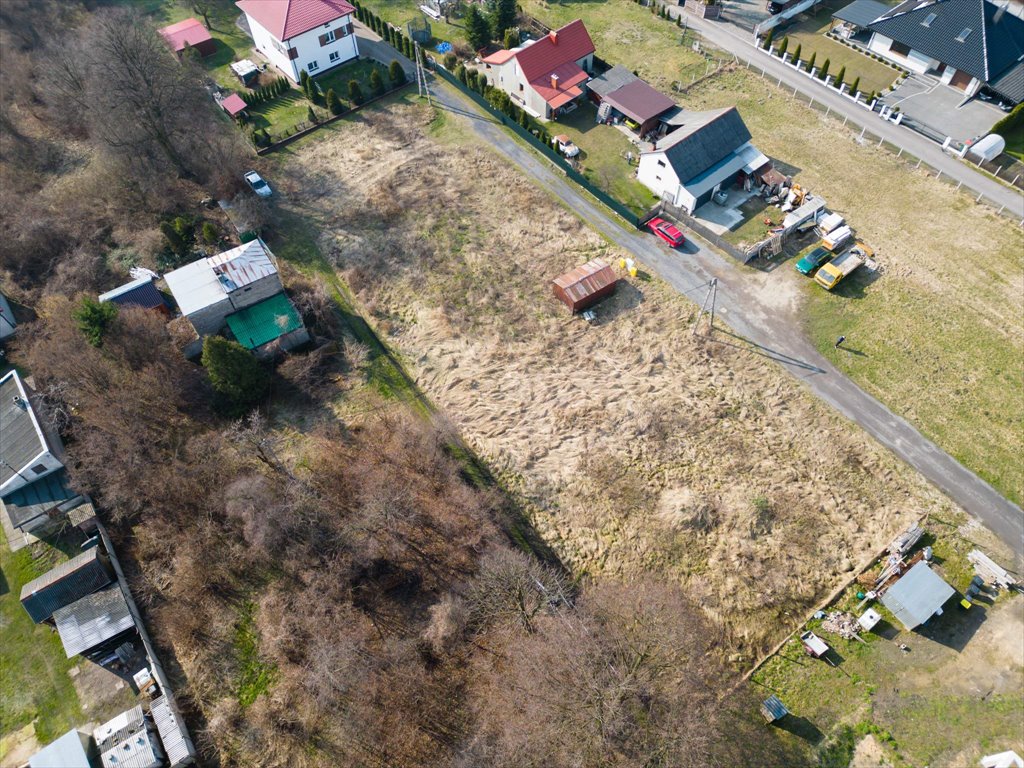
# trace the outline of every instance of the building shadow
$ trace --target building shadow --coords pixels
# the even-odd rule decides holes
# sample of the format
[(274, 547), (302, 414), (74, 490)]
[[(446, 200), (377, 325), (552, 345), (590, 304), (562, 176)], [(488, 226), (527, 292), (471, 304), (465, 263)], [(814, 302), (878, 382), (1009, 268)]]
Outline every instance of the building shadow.
[(872, 633), (888, 641), (893, 641), (900, 635), (900, 629), (896, 627), (885, 619), (880, 619), (871, 630)]
[(614, 322), (620, 316), (635, 309), (644, 301), (644, 294), (637, 286), (625, 280), (620, 280), (614, 294), (591, 308), (596, 313), (596, 319), (592, 324), (598, 327)]
[(791, 713), (781, 719), (771, 724), (775, 727), (781, 729), (802, 740), (813, 746), (819, 744), (824, 738), (823, 734), (814, 723), (804, 717), (794, 715)]
[(848, 277), (842, 280), (832, 291), (834, 295), (849, 299), (863, 299), (867, 294), (867, 289), (881, 277), (877, 269), (872, 270), (865, 267), (861, 267)]
[(2, 569), (0, 569), (0, 597), (10, 592), (10, 587), (5, 575)]
[(942, 615), (933, 617), (914, 631), (921, 636), (958, 652), (962, 651), (977, 632), (987, 617), (987, 609), (985, 605), (973, 604), (970, 609), (965, 609), (957, 603), (962, 597), (957, 593), (945, 604)]

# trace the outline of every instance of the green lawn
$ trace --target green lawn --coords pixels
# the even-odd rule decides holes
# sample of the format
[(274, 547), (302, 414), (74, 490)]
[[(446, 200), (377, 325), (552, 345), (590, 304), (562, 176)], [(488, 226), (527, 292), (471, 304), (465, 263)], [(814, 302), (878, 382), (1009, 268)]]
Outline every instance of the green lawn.
[(672, 82), (689, 83), (693, 77), (703, 75), (706, 67), (704, 56), (692, 50), (693, 35), (684, 37), (682, 31), (673, 23), (651, 14), (648, 9), (624, 0), (572, 0), (564, 2), (550, 3), (539, 0), (523, 0), (520, 4), (523, 10), (554, 29), (579, 18), (583, 20), (595, 44), (597, 56), (611, 64), (621, 64), (636, 72), (656, 88), (671, 96)]
[(874, 60), (858, 50), (831, 39), (824, 34), (831, 26), (831, 14), (843, 6), (845, 2), (819, 4), (813, 15), (801, 14), (799, 22), (778, 33), (776, 38), (789, 37), (788, 50), (792, 55), (798, 45), (802, 46), (801, 60), (808, 61), (812, 53), (816, 54), (816, 66), (821, 67), (827, 58), (830, 62), (829, 73), (837, 75), (841, 67), (846, 66), (844, 81), (852, 85), (855, 78), (860, 77), (859, 90), (863, 92), (879, 91), (891, 85), (899, 74), (897, 70), (885, 63)]
[(581, 150), (579, 158), (583, 173), (588, 180), (626, 205), (637, 213), (643, 213), (654, 205), (656, 200), (650, 191), (635, 179), (635, 165), (626, 160), (626, 153), (632, 153), (634, 164), (640, 151), (624, 134), (615, 127), (596, 124), (596, 108), (589, 102), (583, 101), (575, 111), (546, 126), (553, 135), (567, 134)]
[(378, 0), (363, 5), (385, 21), (393, 25), (402, 27), (403, 33), (408, 34), (407, 22), (414, 20), (418, 22), (426, 17), (430, 25), (434, 45), (442, 41), (466, 44), (465, 32), (461, 18), (452, 18), (453, 23), (449, 24), (442, 20), (436, 21), (427, 17), (418, 9), (423, 0)]
[(0, 656), (0, 734), (8, 735), (35, 720), (35, 733), (42, 744), (48, 743), (82, 721), (82, 711), (72, 681), (67, 672), (80, 661), (66, 658), (59, 636), (47, 625), (36, 625), (22, 607), (19, 599), (22, 586), (67, 558), (63, 553), (44, 544), (37, 544), (14, 553), (9, 552), (6, 540), (0, 530)]
[(742, 244), (751, 245), (766, 238), (768, 227), (763, 223), (766, 216), (776, 221), (783, 217), (779, 209), (766, 203), (761, 197), (756, 196), (747, 200), (739, 207), (744, 216), (744, 221), (732, 230), (725, 232), (722, 236), (727, 242), (738, 246)]

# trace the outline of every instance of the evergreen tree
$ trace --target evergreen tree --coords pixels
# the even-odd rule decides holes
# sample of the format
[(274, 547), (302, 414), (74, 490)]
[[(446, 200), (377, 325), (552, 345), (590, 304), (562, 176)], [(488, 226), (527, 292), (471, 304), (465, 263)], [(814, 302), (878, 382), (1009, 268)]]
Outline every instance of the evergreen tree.
[(218, 406), (227, 416), (240, 417), (264, 396), (269, 386), (269, 376), (252, 354), (239, 344), (219, 336), (208, 336), (204, 341), (201, 360), (213, 388), (218, 397)]
[(465, 24), (467, 40), (470, 46), (474, 51), (478, 51), (486, 47), (491, 42), (491, 34), (490, 27), (486, 19), (476, 5), (470, 5), (465, 17)]
[(798, 44), (793, 55), (792, 61), (799, 65), (802, 48), (802, 44)]
[(73, 310), (73, 316), (76, 321), (78, 329), (82, 332), (89, 344), (97, 348), (102, 346), (104, 335), (118, 313), (118, 308), (116, 304), (109, 302), (102, 303), (88, 296), (83, 296), (77, 307)]
[(808, 72), (812, 71), (815, 65), (816, 53), (812, 52), (807, 64), (806, 68)]
[(318, 117), (311, 104), (307, 109), (307, 121), (312, 124), (316, 124), (319, 122)]
[(382, 95), (385, 91), (385, 85), (378, 69), (374, 68), (370, 75), (369, 82), (372, 93), (375, 97)]
[(348, 96), (350, 101), (357, 106), (362, 104), (364, 100), (364, 97), (359, 84), (358, 81), (353, 79), (348, 82)]
[(766, 50), (770, 50), (774, 37), (774, 27), (768, 31), (763, 44), (763, 48)]
[(510, 28), (505, 31), (504, 36), (504, 47), (507, 49), (512, 49), (518, 46), (520, 38), (519, 29)]
[(162, 221), (159, 226), (160, 230), (167, 240), (171, 250), (174, 254), (180, 257), (186, 253), (187, 249), (187, 244), (170, 221)]
[(494, 38), (499, 39), (503, 39), (507, 30), (513, 26), (515, 22), (516, 12), (516, 0), (489, 0), (488, 5), (490, 9), (490, 23)]
[(844, 64), (840, 69), (833, 84), (837, 88), (841, 88), (845, 78), (846, 69)]
[(455, 74), (456, 78), (464, 85), (468, 85), (468, 75), (466, 67), (461, 64), (456, 68)]
[(779, 46), (778, 53), (780, 57), (786, 53), (788, 49), (788, 42), (789, 44), (788, 36), (784, 36)]
[(326, 104), (328, 109), (332, 115), (337, 115), (341, 113), (343, 109), (342, 105), (333, 88), (327, 90), (326, 99)]
[(830, 59), (826, 58), (818, 75), (819, 78), (824, 81), (827, 77), (830, 65)]
[[(406, 80), (405, 72), (400, 62), (396, 59), (391, 62), (389, 66), (389, 78), (394, 86), (396, 87), (403, 84)], [(466, 68), (462, 67), (463, 71)]]
[(848, 92), (855, 97), (858, 91), (859, 87), (859, 76), (854, 79), (854, 80)]

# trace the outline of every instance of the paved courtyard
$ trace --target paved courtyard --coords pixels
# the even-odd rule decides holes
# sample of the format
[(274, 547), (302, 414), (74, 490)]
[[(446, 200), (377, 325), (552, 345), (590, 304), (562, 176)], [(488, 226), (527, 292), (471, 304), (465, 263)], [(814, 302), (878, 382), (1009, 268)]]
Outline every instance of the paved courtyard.
[(939, 83), (936, 77), (915, 74), (910, 77), (897, 89), (883, 99), (886, 104), (898, 107), (908, 117), (930, 128), (940, 134), (961, 141), (977, 138), (986, 135), (994, 123), (1006, 115), (994, 105), (975, 99), (959, 107), (964, 98), (964, 92)]

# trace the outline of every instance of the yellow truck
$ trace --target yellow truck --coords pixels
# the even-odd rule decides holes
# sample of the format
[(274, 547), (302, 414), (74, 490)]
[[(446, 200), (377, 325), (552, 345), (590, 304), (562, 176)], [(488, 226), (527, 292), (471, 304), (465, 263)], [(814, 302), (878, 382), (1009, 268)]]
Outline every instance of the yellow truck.
[(857, 242), (852, 248), (836, 257), (819, 269), (815, 276), (815, 281), (827, 290), (831, 290), (842, 280), (862, 265), (873, 255), (873, 251), (863, 243)]

